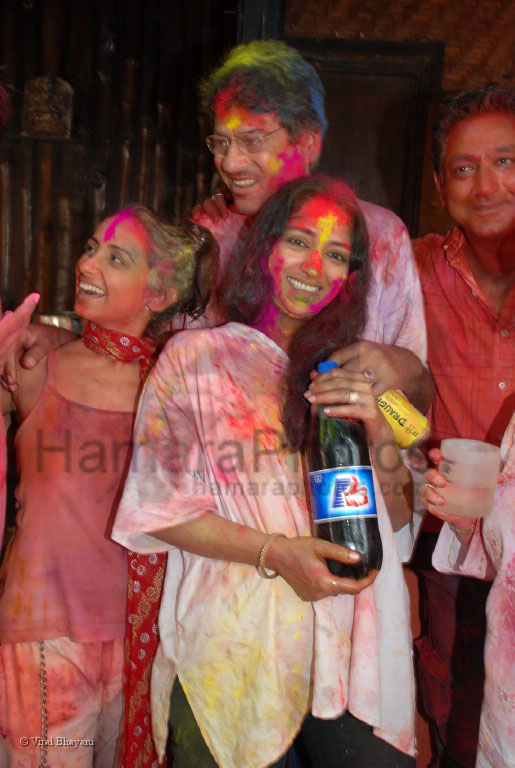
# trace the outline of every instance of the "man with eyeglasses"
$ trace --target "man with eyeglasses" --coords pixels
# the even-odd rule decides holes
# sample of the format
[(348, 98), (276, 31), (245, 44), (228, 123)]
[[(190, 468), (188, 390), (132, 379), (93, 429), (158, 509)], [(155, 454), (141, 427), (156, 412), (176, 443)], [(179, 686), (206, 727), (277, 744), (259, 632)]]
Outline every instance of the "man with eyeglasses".
[[(267, 40), (239, 46), (230, 51), (222, 64), (209, 75), (201, 85), (202, 108), (213, 119), (213, 133), (206, 138), (207, 146), (213, 154), (215, 165), (232, 201), (227, 208), (225, 196), (220, 192), (193, 210), (192, 216), (195, 221), (211, 230), (220, 245), (221, 275), (231, 252), (245, 237), (252, 219), (278, 187), (286, 182), (310, 173), (318, 161), (327, 124), (324, 107), (324, 91), (316, 70), (294, 49), (283, 42)], [(419, 408), (426, 409), (432, 393), (431, 380), (422, 362), (426, 354), (425, 325), (421, 293), (407, 229), (395, 214), (370, 203), (360, 201), (369, 232), (372, 276), (367, 325), (363, 341), (336, 352), (332, 359), (352, 370), (369, 372), (374, 381), (374, 390), (379, 395), (389, 388), (401, 388)], [(212, 304), (200, 322), (204, 325), (216, 325), (223, 321)]]

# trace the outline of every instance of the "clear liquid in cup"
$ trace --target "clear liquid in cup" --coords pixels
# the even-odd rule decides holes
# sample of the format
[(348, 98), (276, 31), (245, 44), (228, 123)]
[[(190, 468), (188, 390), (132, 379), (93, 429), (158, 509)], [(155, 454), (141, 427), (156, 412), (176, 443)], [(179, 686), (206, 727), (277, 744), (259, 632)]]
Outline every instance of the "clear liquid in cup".
[(470, 487), (448, 482), (446, 488), (438, 488), (438, 492), (445, 498), (445, 512), (450, 515), (460, 515), (466, 517), (483, 517), (489, 514), (492, 510), (495, 492), (495, 487)]

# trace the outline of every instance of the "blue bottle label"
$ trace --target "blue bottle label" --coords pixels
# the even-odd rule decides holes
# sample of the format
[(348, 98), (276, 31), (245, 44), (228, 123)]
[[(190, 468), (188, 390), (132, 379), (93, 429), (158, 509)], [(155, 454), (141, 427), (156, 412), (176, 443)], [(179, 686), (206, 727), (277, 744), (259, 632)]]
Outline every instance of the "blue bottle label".
[(318, 523), (330, 522), (344, 518), (363, 517), (373, 517), (377, 515), (371, 467), (353, 466), (343, 468), (320, 470), (309, 473), (310, 488), (313, 522)]

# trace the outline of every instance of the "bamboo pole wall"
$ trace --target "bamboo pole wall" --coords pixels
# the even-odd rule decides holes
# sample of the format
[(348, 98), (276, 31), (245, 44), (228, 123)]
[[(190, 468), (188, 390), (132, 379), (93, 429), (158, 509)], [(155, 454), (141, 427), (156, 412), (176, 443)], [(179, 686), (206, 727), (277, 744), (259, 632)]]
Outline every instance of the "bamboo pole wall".
[[(139, 202), (174, 218), (188, 217), (194, 203), (210, 192), (214, 167), (202, 141), (209, 127), (198, 114), (198, 81), (236, 41), (236, 0), (2, 0), (0, 27), (0, 77), (7, 86), (12, 102), (12, 116), (0, 141), (0, 290), (4, 299), (15, 304), (32, 289), (41, 292), (40, 311), (51, 312), (73, 307), (73, 266), (88, 236), (103, 217), (130, 202)], [(23, 89), (28, 80), (43, 75), (65, 79), (74, 89), (73, 123), (70, 139), (21, 136)]]

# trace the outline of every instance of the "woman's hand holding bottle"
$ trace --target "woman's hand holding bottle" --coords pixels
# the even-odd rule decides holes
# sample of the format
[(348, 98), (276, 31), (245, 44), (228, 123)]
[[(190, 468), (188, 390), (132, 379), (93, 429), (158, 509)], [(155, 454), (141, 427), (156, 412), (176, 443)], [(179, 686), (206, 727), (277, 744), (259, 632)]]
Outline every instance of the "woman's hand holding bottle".
[(360, 553), (316, 537), (297, 537), (289, 538), (277, 536), (268, 550), (265, 567), (277, 572), (292, 588), (301, 599), (307, 601), (316, 601), (326, 597), (347, 594), (355, 595), (372, 584), (378, 574), (378, 570), (373, 570), (363, 579), (341, 578), (334, 576), (327, 567), (326, 559), (338, 560), (346, 565), (354, 566), (360, 562)]

